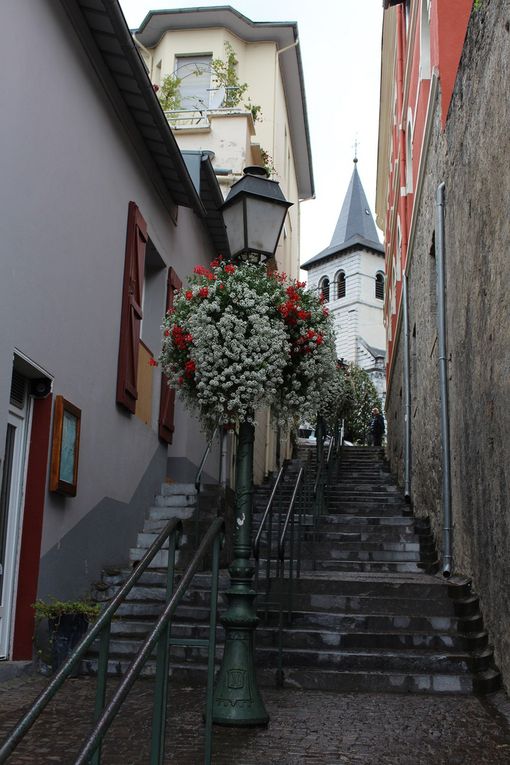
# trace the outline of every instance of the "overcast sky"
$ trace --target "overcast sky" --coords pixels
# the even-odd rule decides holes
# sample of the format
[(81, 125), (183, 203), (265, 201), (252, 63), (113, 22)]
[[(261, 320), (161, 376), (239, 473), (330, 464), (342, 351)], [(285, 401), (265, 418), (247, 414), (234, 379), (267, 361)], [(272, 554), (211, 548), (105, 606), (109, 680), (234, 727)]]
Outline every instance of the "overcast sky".
[(316, 199), (302, 204), (301, 247), (301, 263), (329, 246), (353, 168), (354, 140), (358, 140), (358, 171), (374, 214), (375, 194), (382, 11), (382, 0), (229, 0), (199, 0), (192, 2), (169, 0), (119, 0), (130, 28), (137, 28), (149, 10), (154, 9), (230, 5), (253, 21), (297, 21), (304, 72), (316, 194)]

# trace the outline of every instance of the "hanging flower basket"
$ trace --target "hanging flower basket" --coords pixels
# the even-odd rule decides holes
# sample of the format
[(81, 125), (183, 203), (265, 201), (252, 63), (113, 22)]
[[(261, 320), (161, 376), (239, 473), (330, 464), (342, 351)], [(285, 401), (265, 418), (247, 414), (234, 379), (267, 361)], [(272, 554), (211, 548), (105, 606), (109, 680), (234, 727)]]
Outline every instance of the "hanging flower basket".
[(189, 279), (189, 286), (176, 293), (174, 307), (163, 319), (163, 344), (160, 361), (170, 386), (176, 388), (187, 405), (197, 412), (207, 429), (222, 424), (253, 418), (253, 412), (263, 406), (271, 406), (280, 424), (285, 425), (294, 417), (302, 417), (316, 406), (320, 398), (320, 388), (327, 379), (334, 362), (333, 334), (330, 320), (316, 295), (304, 291), (304, 283), (288, 281), (286, 276), (274, 272), (269, 274), (265, 266), (248, 264), (238, 267), (217, 259), (207, 268), (198, 265)]

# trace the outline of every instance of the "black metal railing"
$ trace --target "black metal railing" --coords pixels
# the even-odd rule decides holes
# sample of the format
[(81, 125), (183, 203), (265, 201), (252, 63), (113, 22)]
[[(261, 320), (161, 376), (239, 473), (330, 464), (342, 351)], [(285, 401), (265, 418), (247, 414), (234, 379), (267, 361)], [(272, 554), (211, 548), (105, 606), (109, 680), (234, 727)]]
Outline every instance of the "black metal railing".
[[(188, 645), (208, 646), (208, 679), (207, 690), (204, 763), (211, 763), (212, 739), (212, 703), (220, 545), (223, 540), (224, 521), (218, 517), (212, 523), (174, 592), (175, 555), (178, 545), (178, 538), (182, 531), (182, 522), (176, 519), (169, 521), (140, 561), (136, 568), (62, 667), (0, 746), (0, 763), (4, 763), (20, 742), (96, 639), (100, 641), (95, 704), (95, 724), (74, 762), (75, 765), (100, 765), (102, 741), (111, 723), (154, 648), (156, 647), (156, 672), (150, 765), (162, 765), (164, 758), (164, 746), (169, 654), (170, 632), (171, 620), (202, 560), (212, 545), (213, 551), (209, 637), (203, 640), (186, 639)], [(168, 539), (168, 556), (166, 578), (166, 606), (132, 662), (109, 703), (105, 706), (111, 622), (118, 609)]]

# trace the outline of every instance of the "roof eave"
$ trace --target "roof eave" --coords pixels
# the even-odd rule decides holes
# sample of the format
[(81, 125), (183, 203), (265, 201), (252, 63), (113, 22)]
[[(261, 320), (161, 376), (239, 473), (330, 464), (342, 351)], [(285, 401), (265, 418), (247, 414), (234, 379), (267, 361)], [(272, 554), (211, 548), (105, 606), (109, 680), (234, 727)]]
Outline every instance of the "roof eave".
[[(144, 148), (143, 159), (147, 171), (153, 176), (156, 186), (163, 188), (175, 204), (193, 208), (199, 215), (204, 213), (203, 205), (190, 177), (181, 153), (162, 110), (117, 0), (95, 0), (93, 6), (85, 0), (60, 0), (80, 40), (113, 104), (123, 106), (116, 112), (130, 132), (134, 128)], [(121, 54), (111, 55), (106, 47), (114, 40), (118, 44)], [(113, 64), (123, 62), (122, 73)], [(148, 138), (148, 130), (154, 130), (154, 137)], [(126, 87), (119, 86), (121, 78)]]

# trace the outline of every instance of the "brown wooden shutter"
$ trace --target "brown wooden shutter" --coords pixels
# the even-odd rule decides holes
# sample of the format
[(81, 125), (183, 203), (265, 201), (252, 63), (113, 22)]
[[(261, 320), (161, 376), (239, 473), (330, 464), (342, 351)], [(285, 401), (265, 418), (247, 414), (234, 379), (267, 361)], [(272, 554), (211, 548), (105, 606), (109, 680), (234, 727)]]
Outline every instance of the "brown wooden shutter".
[(131, 412), (135, 412), (137, 396), (137, 371), (141, 321), (144, 277), (145, 255), (147, 240), (147, 225), (134, 201), (129, 204), (122, 302), (116, 402)]
[[(175, 390), (168, 387), (167, 377), (162, 372), (159, 423), (159, 428), (158, 432), (160, 439), (171, 445), (173, 437), (174, 425)], [(174, 298), (174, 293), (182, 287), (182, 283), (174, 270), (171, 266), (168, 270), (166, 311), (170, 310), (173, 306)]]

